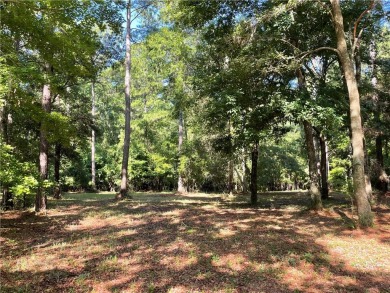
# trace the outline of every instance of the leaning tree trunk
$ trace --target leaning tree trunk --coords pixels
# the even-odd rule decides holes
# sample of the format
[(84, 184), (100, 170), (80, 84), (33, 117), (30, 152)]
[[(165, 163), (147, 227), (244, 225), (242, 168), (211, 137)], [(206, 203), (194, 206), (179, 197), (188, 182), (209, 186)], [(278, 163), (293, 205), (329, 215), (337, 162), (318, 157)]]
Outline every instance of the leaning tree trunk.
[[(48, 178), (48, 157), (49, 145), (47, 137), (47, 132), (45, 119), (41, 122), (40, 131), (40, 141), (39, 148), (40, 152), (39, 157), (39, 170), (41, 182), (36, 195), (35, 208), (35, 212), (46, 211), (47, 205), (47, 195), (41, 183)], [(51, 112), (51, 93), (50, 86), (48, 83), (43, 86), (43, 90), (41, 102), (43, 110), (46, 116)], [(46, 65), (46, 70), (48, 74), (50, 70), (50, 65)]]
[[(183, 140), (184, 131), (183, 133), (184, 126), (183, 119), (183, 115), (182, 111), (179, 111), (179, 120), (178, 139), (178, 147), (179, 159), (179, 164), (180, 162), (182, 148)], [(180, 193), (184, 193), (186, 192), (186, 188), (185, 188), (180, 168), (178, 168), (178, 190), (176, 190)]]
[(317, 170), (317, 162), (315, 152), (315, 148), (313, 138), (313, 130), (311, 124), (306, 120), (304, 120), (303, 123), (305, 135), (305, 138), (307, 150), (309, 165), (310, 188), (309, 190), (312, 201), (312, 207), (317, 210), (322, 209), (322, 205), (321, 196), (319, 185), (319, 178)]
[(251, 175), (251, 204), (254, 205), (256, 204), (258, 199), (257, 196), (257, 168), (258, 160), (259, 144), (260, 143), (256, 142), (252, 150), (251, 155), (252, 166)]
[(121, 181), (120, 192), (117, 197), (120, 198), (128, 197), (128, 166), (129, 156), (130, 140), (131, 128), (130, 124), (131, 120), (131, 60), (131, 30), (130, 26), (131, 22), (131, 0), (129, 0), (127, 7), (127, 14), (126, 37), (126, 46), (125, 69), (125, 133), (123, 150), (123, 154), (121, 176)]
[(364, 159), (363, 134), (360, 109), (360, 99), (359, 92), (355, 76), (353, 64), (348, 51), (345, 36), (342, 12), (340, 6), (339, 0), (330, 0), (334, 20), (334, 24), (337, 41), (337, 48), (348, 90), (350, 109), (350, 120), (352, 136), (352, 159), (354, 196), (357, 206), (359, 222), (360, 226), (365, 227), (373, 225), (373, 217), (370, 204), (367, 196), (365, 184)]
[(322, 133), (319, 137), (321, 153), (320, 167), (321, 177), (321, 193), (322, 199), (326, 199), (329, 197), (328, 178), (328, 160), (327, 145), (325, 136)]
[[(94, 191), (96, 190), (96, 172), (95, 153), (95, 142), (96, 140), (95, 135), (95, 131), (96, 130), (92, 129), (91, 136), (91, 182), (91, 186)], [(96, 109), (95, 100), (95, 96), (94, 81), (91, 85), (92, 106), (92, 111), (91, 111), (93, 122), (95, 122), (95, 115)]]

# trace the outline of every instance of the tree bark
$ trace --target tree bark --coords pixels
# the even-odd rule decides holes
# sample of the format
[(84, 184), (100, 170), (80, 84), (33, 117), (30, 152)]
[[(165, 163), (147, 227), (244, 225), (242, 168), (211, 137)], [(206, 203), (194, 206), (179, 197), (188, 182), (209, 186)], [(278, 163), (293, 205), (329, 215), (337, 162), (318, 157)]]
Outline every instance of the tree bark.
[[(182, 149), (183, 139), (184, 131), (183, 133), (184, 126), (183, 119), (183, 115), (182, 111), (179, 111), (179, 119), (178, 138), (178, 146), (179, 162), (180, 164), (181, 153)], [(183, 180), (180, 170), (178, 170), (178, 187), (177, 191), (180, 193), (185, 193), (186, 191)]]
[(384, 169), (384, 165), (383, 146), (383, 137), (380, 133), (376, 138), (376, 158), (379, 169), (379, 173), (378, 184), (377, 188), (383, 193), (386, 193), (388, 189), (389, 178)]
[(306, 120), (304, 120), (303, 123), (307, 150), (309, 166), (309, 170), (310, 186), (309, 191), (312, 201), (312, 205), (313, 209), (317, 210), (321, 210), (322, 206), (321, 195), (319, 185), (319, 179), (317, 169), (317, 164), (315, 152), (315, 148), (313, 140), (313, 130), (311, 124)]
[(257, 194), (257, 170), (258, 156), (259, 144), (260, 143), (256, 142), (252, 150), (251, 155), (252, 166), (251, 173), (251, 204), (254, 205), (256, 204), (258, 199)]
[[(47, 205), (47, 195), (41, 183), (48, 178), (48, 157), (49, 145), (47, 137), (46, 123), (45, 119), (41, 122), (40, 131), (40, 141), (39, 148), (40, 152), (39, 157), (39, 170), (41, 182), (36, 195), (35, 208), (35, 212), (46, 211)], [(41, 102), (42, 108), (46, 116), (50, 113), (51, 109), (51, 90), (50, 86), (47, 82), (43, 87), (42, 97)], [(46, 63), (46, 74), (49, 74), (51, 66)]]
[[(377, 134), (375, 139), (376, 159), (378, 170), (377, 175), (379, 175), (377, 179), (377, 187), (381, 192), (385, 193), (387, 192), (389, 179), (384, 169), (383, 143), (383, 133), (380, 129)], [(375, 122), (379, 125), (382, 123), (380, 114), (381, 110), (379, 102), (379, 97), (377, 91), (376, 63), (376, 58), (377, 54), (376, 45), (373, 41), (370, 46), (370, 60), (371, 64), (372, 76), (371, 83), (373, 87), (373, 93), (372, 100), (375, 106), (375, 114), (374, 112)]]
[(247, 192), (247, 184), (246, 167), (246, 156), (244, 148), (243, 151), (243, 156), (241, 165), (242, 171), (242, 191), (245, 195)]
[[(363, 145), (365, 161), (364, 169), (365, 175), (365, 187), (367, 196), (370, 201), (372, 197), (372, 187), (370, 177), (370, 170), (369, 172), (370, 166), (369, 159), (366, 145), (365, 140), (363, 137)], [(353, 52), (355, 64), (355, 78), (357, 83), (358, 89), (361, 79), (361, 72), (362, 70), (360, 52), (360, 46), (359, 41), (357, 38), (354, 52)], [(364, 131), (363, 134), (364, 136)]]
[(326, 139), (322, 133), (319, 137), (320, 142), (321, 156), (320, 166), (321, 178), (321, 195), (322, 199), (326, 199), (329, 197), (328, 178), (328, 159), (327, 146)]
[[(96, 189), (96, 172), (95, 153), (95, 142), (96, 140), (95, 135), (95, 131), (96, 130), (92, 129), (91, 138), (91, 185), (93, 190), (95, 191)], [(95, 94), (94, 81), (91, 85), (92, 106), (92, 117), (94, 123), (95, 121), (96, 108), (95, 101)]]
[(0, 110), (1, 124), (2, 142), (5, 144), (9, 144), (8, 127), (8, 122), (7, 107), (7, 103), (5, 100), (4, 103), (1, 107)]
[(121, 174), (121, 181), (120, 192), (117, 197), (120, 199), (121, 198), (129, 197), (128, 192), (128, 171), (129, 151), (130, 147), (131, 121), (131, 26), (130, 28), (131, 20), (131, 0), (128, 0), (127, 8), (126, 37), (126, 46), (125, 69), (125, 134), (124, 139), (123, 154)]
[[(234, 170), (234, 166), (233, 161), (230, 157), (228, 164), (228, 190), (229, 196), (233, 196), (233, 184)], [(230, 156), (231, 158), (231, 155)]]
[(359, 222), (360, 226), (364, 227), (373, 226), (373, 217), (370, 204), (367, 196), (365, 183), (364, 162), (363, 133), (360, 109), (360, 97), (356, 79), (355, 76), (353, 64), (348, 51), (345, 36), (342, 12), (340, 6), (339, 0), (330, 0), (334, 22), (334, 26), (337, 40), (337, 48), (348, 90), (350, 109), (350, 120), (352, 135), (352, 156), (353, 176), (354, 196), (357, 206)]
[(8, 186), (7, 186), (2, 186), (2, 200), (1, 204), (4, 209), (12, 208), (13, 204), (11, 191), (10, 193), (9, 188)]
[(61, 153), (62, 147), (60, 143), (57, 143), (55, 146), (54, 166), (54, 176), (56, 185), (55, 187), (54, 194), (54, 198), (59, 199), (61, 198), (61, 193), (60, 174), (60, 169), (61, 157)]
[[(307, 150), (309, 170), (309, 175), (310, 185), (309, 192), (312, 202), (312, 208), (316, 210), (322, 210), (322, 203), (320, 190), (319, 185), (319, 180), (317, 163), (316, 150), (314, 142), (313, 129), (312, 125), (306, 120), (304, 120), (303, 123)], [(300, 90), (303, 90), (305, 87), (305, 79), (300, 68), (297, 71), (298, 85)]]

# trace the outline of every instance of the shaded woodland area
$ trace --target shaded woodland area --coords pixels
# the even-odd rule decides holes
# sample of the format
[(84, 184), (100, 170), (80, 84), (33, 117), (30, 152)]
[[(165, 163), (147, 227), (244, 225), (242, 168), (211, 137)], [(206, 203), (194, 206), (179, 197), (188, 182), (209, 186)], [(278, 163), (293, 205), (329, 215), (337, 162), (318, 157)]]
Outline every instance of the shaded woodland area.
[[(386, 0), (200, 0), (106, 0), (26, 1), (0, 0), (0, 169), (2, 249), (1, 284), (5, 292), (331, 292), (387, 292), (390, 288), (386, 275), (389, 271), (390, 105), (390, 2)], [(23, 274), (32, 275), (31, 284)]]

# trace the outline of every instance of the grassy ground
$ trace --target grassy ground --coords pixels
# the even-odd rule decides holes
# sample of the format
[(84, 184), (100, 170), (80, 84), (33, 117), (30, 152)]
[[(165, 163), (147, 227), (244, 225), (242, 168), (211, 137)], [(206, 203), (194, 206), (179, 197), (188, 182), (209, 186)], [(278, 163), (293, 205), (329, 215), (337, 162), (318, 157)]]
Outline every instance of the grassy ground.
[(386, 204), (377, 205), (375, 227), (367, 230), (352, 230), (355, 220), (349, 207), (349, 201), (336, 194), (326, 202), (326, 209), (319, 213), (307, 211), (308, 198), (305, 193), (279, 193), (261, 194), (259, 205), (255, 207), (248, 206), (246, 197), (225, 198), (220, 195), (192, 194), (181, 196), (171, 194), (137, 193), (131, 201), (114, 201), (114, 194), (103, 193), (99, 194), (66, 194), (63, 200), (51, 202), (51, 207), (46, 216), (37, 216), (32, 212), (6, 212), (1, 214), (1, 292), (390, 292), (390, 207)]

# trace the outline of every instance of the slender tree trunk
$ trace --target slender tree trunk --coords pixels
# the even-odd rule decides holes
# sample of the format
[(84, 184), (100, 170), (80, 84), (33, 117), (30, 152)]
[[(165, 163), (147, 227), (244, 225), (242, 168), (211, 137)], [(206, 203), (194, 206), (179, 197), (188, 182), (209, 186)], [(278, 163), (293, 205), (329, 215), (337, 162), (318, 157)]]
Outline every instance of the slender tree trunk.
[(321, 193), (322, 199), (325, 199), (329, 197), (328, 178), (328, 161), (327, 146), (326, 139), (323, 134), (319, 136), (320, 141), (321, 155), (320, 169), (321, 173)]
[(60, 174), (60, 169), (61, 157), (61, 153), (62, 147), (60, 143), (57, 143), (55, 146), (54, 166), (54, 176), (56, 185), (55, 188), (54, 194), (54, 198), (59, 199), (61, 198), (61, 193)]
[(259, 144), (260, 143), (256, 142), (252, 150), (251, 155), (252, 166), (251, 175), (251, 204), (254, 205), (257, 203), (257, 168), (258, 158)]
[(363, 133), (360, 109), (360, 98), (357, 83), (355, 76), (353, 64), (348, 51), (345, 36), (342, 12), (340, 6), (339, 0), (330, 0), (334, 20), (334, 24), (337, 41), (337, 47), (348, 90), (350, 106), (350, 121), (352, 133), (352, 146), (353, 150), (352, 155), (353, 177), (354, 196), (357, 206), (359, 222), (360, 226), (365, 227), (373, 225), (373, 217), (370, 204), (367, 196), (365, 183), (364, 162)]
[(10, 191), (8, 186), (2, 186), (2, 200), (1, 204), (4, 209), (7, 209), (12, 207), (13, 206), (12, 195)]
[(382, 169), (384, 166), (384, 158), (382, 148), (383, 150), (383, 137), (382, 135), (378, 135), (376, 138), (376, 159), (378, 164)]
[[(95, 142), (96, 140), (95, 135), (95, 131), (96, 130), (92, 129), (91, 138), (91, 182), (92, 188), (95, 192), (96, 188), (96, 172), (95, 153)], [(95, 117), (96, 111), (95, 98), (95, 94), (94, 81), (91, 85), (92, 106), (92, 118), (95, 123)]]
[(242, 171), (242, 191), (244, 194), (247, 193), (247, 186), (246, 169), (246, 156), (244, 148), (243, 151), (243, 157), (241, 165)]
[(2, 142), (5, 144), (9, 144), (8, 127), (8, 122), (7, 107), (7, 103), (5, 100), (4, 103), (1, 107), (0, 110), (1, 124)]
[(130, 26), (131, 22), (131, 0), (128, 0), (127, 9), (127, 14), (126, 37), (126, 46), (125, 69), (125, 133), (123, 151), (123, 155), (121, 175), (121, 181), (120, 192), (117, 197), (122, 198), (128, 197), (128, 168), (129, 154), (130, 144), (131, 124), (130, 126), (131, 118), (131, 30)]
[[(48, 159), (49, 145), (47, 137), (46, 122), (42, 120), (40, 128), (40, 141), (39, 148), (40, 152), (39, 157), (39, 168), (41, 182), (42, 181), (46, 180), (48, 177)], [(35, 211), (38, 212), (42, 211), (46, 211), (47, 205), (47, 194), (42, 185), (40, 185), (36, 194)], [(43, 87), (42, 97), (41, 102), (43, 111), (47, 115), (51, 112), (51, 90), (49, 84), (45, 84)], [(46, 74), (49, 74), (51, 65), (46, 65)]]
[(378, 181), (379, 185), (377, 186), (380, 191), (384, 193), (386, 193), (388, 189), (389, 178), (384, 169), (384, 165), (383, 146), (383, 137), (380, 133), (376, 138), (376, 158), (379, 169), (379, 176)]
[(228, 164), (228, 190), (229, 196), (233, 196), (233, 187), (234, 167), (233, 161), (230, 154), (230, 158)]
[[(378, 172), (379, 178), (377, 178), (378, 181), (377, 188), (384, 193), (387, 192), (387, 188), (389, 179), (384, 169), (383, 143), (383, 135), (382, 131), (378, 131), (378, 133), (375, 139), (376, 155), (376, 160), (378, 168)], [(379, 97), (377, 91), (376, 63), (376, 58), (377, 54), (376, 45), (374, 41), (370, 44), (370, 60), (372, 69), (372, 76), (371, 83), (373, 87), (373, 94), (372, 101), (376, 107), (374, 115), (376, 123), (380, 124), (382, 123), (380, 115), (381, 110), (379, 102)]]
[[(319, 140), (319, 134), (317, 138), (314, 132), (313, 135), (313, 141), (315, 153), (316, 163), (317, 174), (321, 174), (321, 146)], [(319, 184), (321, 183), (320, 178), (320, 176), (318, 176)], [(315, 131), (314, 127), (312, 125), (312, 129)]]
[(319, 179), (317, 169), (317, 164), (315, 152), (315, 148), (313, 140), (313, 130), (311, 125), (306, 119), (303, 123), (305, 135), (306, 144), (308, 156), (309, 166), (310, 188), (309, 190), (312, 201), (312, 205), (314, 209), (318, 210), (322, 209), (321, 193), (319, 187)]
[[(363, 145), (365, 161), (364, 169), (365, 175), (365, 187), (367, 196), (370, 201), (372, 197), (372, 187), (370, 177), (370, 166), (369, 159), (365, 140), (363, 137)], [(355, 47), (354, 57), (355, 65), (355, 78), (357, 83), (358, 89), (361, 79), (361, 72), (362, 68), (361, 64), (360, 49), (359, 43), (357, 43)]]
[[(320, 190), (319, 185), (319, 179), (317, 165), (317, 159), (315, 149), (313, 132), (313, 128), (311, 124), (305, 119), (303, 122), (308, 157), (310, 186), (309, 191), (312, 202), (312, 208), (316, 210), (322, 209), (322, 203)], [(300, 90), (303, 90), (305, 87), (305, 79), (303, 75), (301, 69), (297, 70), (298, 84)]]
[[(5, 101), (3, 105), (0, 107), (1, 127), (0, 132), (1, 130), (1, 140), (0, 142), (4, 144), (9, 144), (8, 127), (8, 123), (7, 106), (7, 102)], [(2, 185), (1, 183), (2, 191), (2, 200), (1, 205), (6, 209), (12, 207), (13, 204), (12, 199), (12, 195), (7, 185), (3, 183)]]
[[(179, 120), (178, 139), (178, 145), (179, 161), (180, 163), (182, 147), (183, 142), (184, 130), (183, 115), (182, 111), (179, 111)], [(186, 191), (183, 180), (180, 170), (178, 170), (178, 190), (176, 190), (180, 193), (185, 193)]]

